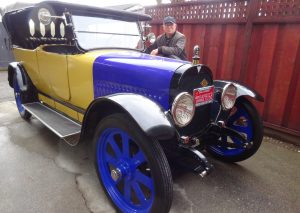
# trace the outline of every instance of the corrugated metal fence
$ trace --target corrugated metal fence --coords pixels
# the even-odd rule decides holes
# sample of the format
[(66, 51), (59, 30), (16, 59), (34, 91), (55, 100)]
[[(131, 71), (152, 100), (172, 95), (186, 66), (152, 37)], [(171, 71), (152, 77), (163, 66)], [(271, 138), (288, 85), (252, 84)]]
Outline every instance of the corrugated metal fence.
[(256, 104), (264, 120), (265, 125), (300, 137), (300, 14), (300, 0), (223, 0), (196, 0), (182, 3), (175, 3), (156, 6), (146, 8), (146, 13), (153, 17), (152, 30), (156, 35), (162, 33), (162, 21), (164, 16), (171, 15), (177, 19), (178, 30), (187, 36), (187, 51), (189, 59), (191, 59), (194, 45), (199, 44), (201, 48), (200, 55), (202, 63), (209, 65), (213, 72), (215, 79), (229, 79), (241, 81), (255, 89), (265, 97), (265, 102)]

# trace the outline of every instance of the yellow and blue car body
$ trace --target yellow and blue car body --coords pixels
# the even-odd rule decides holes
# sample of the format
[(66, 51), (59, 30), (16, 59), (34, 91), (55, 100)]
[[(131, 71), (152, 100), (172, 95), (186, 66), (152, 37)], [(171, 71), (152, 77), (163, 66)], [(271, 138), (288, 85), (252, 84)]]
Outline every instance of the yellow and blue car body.
[(18, 48), (13, 49), (16, 61), (20, 61), (38, 91), (39, 100), (52, 107), (64, 113), (77, 121), (82, 122), (83, 114), (73, 110), (62, 103), (73, 105), (85, 111), (93, 100), (98, 97), (105, 96), (117, 93), (133, 93), (142, 95), (159, 103), (166, 110), (170, 110), (169, 97), (171, 80), (175, 70), (179, 67), (191, 63), (166, 58), (150, 56), (146, 54), (138, 52), (112, 49), (108, 50), (97, 50), (77, 55), (67, 55), (48, 52), (43, 50), (43, 45), (33, 50), (29, 50)]
[(172, 176), (168, 161), (174, 158), (203, 177), (210, 173), (213, 167), (201, 152), (204, 148), (213, 156), (224, 161), (234, 162), (247, 159), (257, 151), (262, 141), (262, 124), (259, 114), (248, 98), (264, 101), (262, 97), (255, 91), (237, 82), (214, 80), (211, 72), (207, 66), (167, 57), (153, 56), (145, 53), (143, 29), (152, 18), (148, 15), (123, 11), (57, 2), (47, 1), (24, 8), (8, 11), (3, 17), (3, 23), (9, 34), (15, 59), (8, 67), (8, 83), (14, 90), (17, 107), (22, 118), (28, 120), (33, 115), (69, 144), (74, 145), (80, 142), (90, 143), (91, 155), (100, 181), (112, 203), (121, 212), (168, 212), (172, 202)]

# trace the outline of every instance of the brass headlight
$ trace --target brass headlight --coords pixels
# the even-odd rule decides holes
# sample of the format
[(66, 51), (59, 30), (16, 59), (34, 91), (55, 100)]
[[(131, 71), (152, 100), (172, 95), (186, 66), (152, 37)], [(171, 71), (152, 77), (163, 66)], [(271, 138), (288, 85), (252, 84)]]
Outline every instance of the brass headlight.
[(193, 96), (192, 96), (187, 92), (183, 92), (176, 96), (176, 97), (172, 105), (172, 107), (171, 112), (176, 125), (180, 127), (183, 127), (187, 125), (191, 122), (194, 115), (195, 109), (194, 101)]
[(237, 90), (236, 86), (235, 86), (231, 83), (225, 86), (222, 93), (221, 100), (222, 107), (224, 110), (228, 110), (232, 108), (234, 105), (236, 100), (237, 94)]

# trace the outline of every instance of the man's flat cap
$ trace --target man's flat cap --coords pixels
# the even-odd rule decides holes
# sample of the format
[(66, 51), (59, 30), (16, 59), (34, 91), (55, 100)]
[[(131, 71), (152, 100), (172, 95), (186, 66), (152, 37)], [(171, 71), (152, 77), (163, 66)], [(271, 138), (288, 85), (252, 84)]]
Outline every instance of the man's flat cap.
[(176, 19), (175, 18), (171, 16), (168, 16), (164, 18), (163, 23), (164, 24), (173, 23), (171, 24), (176, 24)]

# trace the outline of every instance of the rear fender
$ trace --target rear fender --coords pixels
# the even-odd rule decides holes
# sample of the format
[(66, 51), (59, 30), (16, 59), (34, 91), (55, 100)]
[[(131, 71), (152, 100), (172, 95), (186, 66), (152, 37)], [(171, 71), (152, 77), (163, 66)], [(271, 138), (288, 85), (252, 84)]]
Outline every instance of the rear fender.
[(10, 87), (13, 87), (13, 78), (15, 74), (16, 76), (16, 78), (21, 91), (27, 91), (28, 89), (28, 81), (27, 76), (25, 73), (25, 71), (21, 64), (17, 62), (11, 62), (8, 67), (8, 79)]
[(134, 94), (114, 94), (114, 95), (98, 98), (93, 101), (88, 108), (85, 114), (84, 119), (82, 125), (81, 140), (89, 140), (92, 136), (98, 123), (105, 117), (114, 113), (124, 113), (128, 114), (149, 137), (158, 139), (159, 140), (165, 140), (170, 139), (175, 136), (175, 128), (172, 123), (171, 119), (165, 113), (162, 107), (157, 104), (151, 100), (143, 96)]

